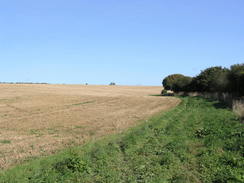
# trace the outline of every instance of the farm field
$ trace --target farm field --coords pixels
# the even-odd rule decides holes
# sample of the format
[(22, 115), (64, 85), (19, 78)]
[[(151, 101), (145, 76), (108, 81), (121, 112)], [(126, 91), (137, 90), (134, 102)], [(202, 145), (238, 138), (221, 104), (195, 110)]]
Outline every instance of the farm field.
[(51, 156), (38, 158), (2, 172), (0, 170), (0, 183), (29, 183), (52, 182), (69, 183), (74, 182), (89, 183), (151, 183), (244, 183), (244, 177), (243, 171), (244, 163), (243, 153), (244, 133), (243, 125), (233, 112), (217, 101), (209, 101), (205, 99), (197, 97), (182, 97), (180, 105), (169, 111), (160, 113), (142, 122), (141, 124), (124, 131), (123, 133), (107, 136), (98, 140), (87, 143), (84, 145), (65, 149), (62, 151)]
[(180, 101), (179, 99), (167, 97), (155, 97), (150, 95), (161, 93), (161, 87), (125, 86), (90, 86), (80, 85), (45, 85), (35, 84), (31, 85), (25, 84), (0, 84), (0, 168), (3, 169), (29, 158), (42, 155), (48, 155), (68, 146), (86, 142), (108, 134), (120, 132), (123, 130), (136, 124), (141, 120), (145, 119), (154, 114), (159, 112), (176, 106)]

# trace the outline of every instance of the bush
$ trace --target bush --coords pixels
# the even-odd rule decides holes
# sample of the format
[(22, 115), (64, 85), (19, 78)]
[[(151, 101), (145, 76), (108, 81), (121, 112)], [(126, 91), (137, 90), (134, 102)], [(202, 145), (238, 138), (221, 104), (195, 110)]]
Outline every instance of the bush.
[(168, 90), (176, 91), (176, 92), (180, 91), (184, 91), (188, 90), (189, 84), (191, 83), (192, 79), (191, 77), (186, 76), (179, 74), (172, 74), (174, 75), (170, 75), (165, 78), (162, 83), (165, 89)]
[(113, 86), (111, 85), (116, 85), (116, 83), (112, 82), (108, 85)]
[(192, 78), (187, 76), (183, 76), (176, 80), (173, 86), (173, 91), (179, 92), (180, 91), (186, 91), (190, 90), (189, 85), (191, 84), (192, 80)]
[(162, 83), (164, 88), (167, 90), (173, 90), (173, 86), (176, 80), (177, 80), (182, 77), (184, 77), (183, 75), (179, 74), (173, 74), (171, 75), (170, 75), (165, 78), (164, 78)]
[(234, 94), (234, 96), (238, 98), (242, 96), (244, 96), (244, 64), (235, 64), (230, 67), (230, 69), (219, 67), (221, 66), (211, 67), (206, 69), (202, 71), (201, 72), (200, 74), (193, 78), (185, 76), (181, 74), (174, 74), (170, 75), (165, 78), (164, 78), (162, 83), (165, 89), (167, 90), (171, 90), (177, 92), (183, 91), (184, 92), (209, 92), (213, 93), (215, 92), (222, 93), (227, 92), (233, 94)]
[(193, 91), (208, 92), (223, 92), (227, 90), (228, 84), (229, 84), (228, 79), (229, 70), (225, 68), (219, 67), (210, 67), (201, 72), (199, 75), (194, 78), (191, 84), (191, 87)]
[(241, 96), (243, 96), (244, 94), (244, 64), (236, 64), (231, 66), (230, 71), (228, 77), (229, 83), (228, 87), (229, 85), (229, 91), (233, 93), (235, 93)]

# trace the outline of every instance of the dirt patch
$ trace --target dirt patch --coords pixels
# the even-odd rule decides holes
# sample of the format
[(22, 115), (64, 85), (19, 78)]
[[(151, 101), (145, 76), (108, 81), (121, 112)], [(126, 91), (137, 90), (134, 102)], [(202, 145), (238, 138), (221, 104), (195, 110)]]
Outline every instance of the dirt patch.
[(108, 86), (94, 86), (72, 85), (15, 85), (1, 84), (0, 89), (0, 141), (5, 143), (0, 143), (0, 167), (5, 168), (17, 163), (27, 158), (35, 156), (46, 155), (73, 144), (81, 144), (91, 139), (97, 138), (109, 134), (119, 132), (138, 123), (139, 120), (145, 119), (158, 112), (175, 106), (179, 103), (179, 99), (168, 97), (155, 97), (151, 95), (160, 93), (161, 87)]

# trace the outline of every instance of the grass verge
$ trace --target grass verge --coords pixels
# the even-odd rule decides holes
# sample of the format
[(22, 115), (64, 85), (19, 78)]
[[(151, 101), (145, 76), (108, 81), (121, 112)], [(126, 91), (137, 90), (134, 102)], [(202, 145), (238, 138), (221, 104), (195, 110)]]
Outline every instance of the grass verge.
[(91, 142), (81, 147), (70, 148), (60, 153), (47, 157), (38, 159), (5, 171), (0, 174), (0, 183), (7, 183), (42, 182), (49, 183), (60, 182), (64, 183), (68, 182), (95, 183), (178, 183), (207, 183), (244, 182), (244, 176), (243, 172), (244, 162), (244, 130), (243, 126), (235, 115), (229, 110), (223, 107), (216, 102), (207, 100), (200, 98), (184, 97), (180, 105), (171, 111), (155, 116), (138, 127), (133, 128), (122, 134), (111, 136), (95, 142)]

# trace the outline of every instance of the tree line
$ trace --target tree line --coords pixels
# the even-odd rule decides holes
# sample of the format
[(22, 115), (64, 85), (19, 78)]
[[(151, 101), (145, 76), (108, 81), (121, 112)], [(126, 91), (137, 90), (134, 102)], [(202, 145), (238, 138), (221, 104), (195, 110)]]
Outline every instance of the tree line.
[(185, 76), (181, 74), (173, 74), (168, 76), (164, 78), (162, 83), (164, 87), (165, 90), (171, 90), (175, 92), (181, 92), (179, 91), (188, 92), (220, 92), (225, 93), (223, 92), (235, 94), (237, 96), (244, 96), (244, 64), (236, 64), (229, 67), (231, 68), (226, 68), (219, 66), (214, 67), (210, 67), (200, 72), (201, 73), (194, 77)]
[(0, 82), (0, 84), (48, 84), (50, 83), (42, 82)]

